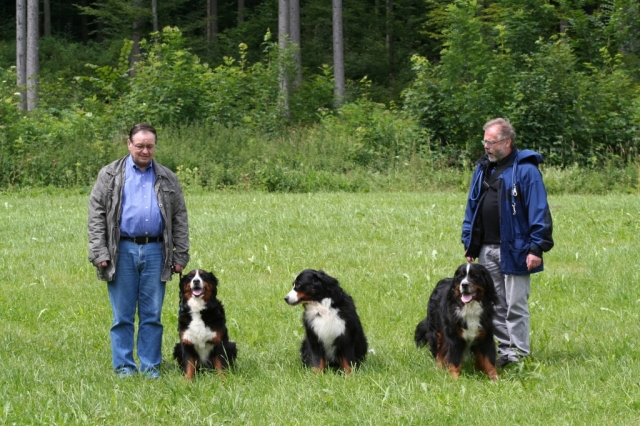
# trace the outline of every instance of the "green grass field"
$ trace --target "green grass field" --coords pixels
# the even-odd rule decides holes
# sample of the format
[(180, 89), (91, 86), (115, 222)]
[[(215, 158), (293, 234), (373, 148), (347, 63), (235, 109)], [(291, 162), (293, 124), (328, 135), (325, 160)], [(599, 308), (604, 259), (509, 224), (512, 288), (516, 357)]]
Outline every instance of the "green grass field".
[[(546, 270), (532, 279), (531, 309), (533, 359), (500, 372), (500, 381), (493, 383), (467, 365), (458, 381), (437, 368), (428, 351), (413, 347), (415, 325), (424, 317), (427, 299), (434, 285), (464, 261), (459, 235), (465, 200), (465, 193), (273, 194), (244, 192), (188, 195), (192, 253), (190, 266), (213, 270), (220, 280), (219, 297), (225, 305), (231, 337), (239, 344), (238, 367), (223, 378), (204, 373), (188, 384), (170, 355), (177, 338), (177, 279), (169, 283), (163, 314), (165, 363), (160, 381), (139, 378), (117, 379), (112, 372), (109, 337), (111, 315), (106, 289), (87, 260), (87, 194), (0, 194), (0, 387), (2, 424), (114, 424), (122, 425), (193, 424), (335, 424), (447, 424), (484, 425), (495, 424), (632, 425), (640, 423), (640, 276), (637, 256), (640, 243), (640, 198), (636, 195), (551, 197), (556, 246), (545, 258)], [(332, 372), (317, 375), (301, 366), (298, 351), (303, 332), (300, 307), (289, 307), (283, 300), (296, 273), (306, 267), (322, 269), (339, 279), (354, 298), (373, 352), (351, 377)]]

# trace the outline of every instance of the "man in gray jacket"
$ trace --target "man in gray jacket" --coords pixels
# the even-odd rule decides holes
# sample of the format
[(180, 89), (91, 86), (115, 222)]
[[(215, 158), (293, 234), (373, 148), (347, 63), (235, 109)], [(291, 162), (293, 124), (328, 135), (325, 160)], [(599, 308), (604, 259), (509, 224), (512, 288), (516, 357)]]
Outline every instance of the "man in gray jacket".
[(158, 367), (162, 360), (162, 332), (161, 315), (167, 281), (171, 280), (172, 271), (181, 273), (189, 260), (189, 237), (187, 212), (182, 190), (174, 173), (154, 160), (157, 138), (156, 130), (148, 124), (138, 124), (131, 129), (127, 143), (130, 154), (102, 168), (90, 195), (88, 224), (89, 244), (89, 260), (97, 269), (98, 278), (108, 282), (107, 286), (113, 314), (113, 323), (110, 331), (113, 367), (118, 376), (125, 377), (135, 374), (138, 370), (133, 355), (135, 314), (138, 309), (139, 325), (137, 344), (137, 352), (140, 363), (140, 371), (148, 378), (159, 378)]

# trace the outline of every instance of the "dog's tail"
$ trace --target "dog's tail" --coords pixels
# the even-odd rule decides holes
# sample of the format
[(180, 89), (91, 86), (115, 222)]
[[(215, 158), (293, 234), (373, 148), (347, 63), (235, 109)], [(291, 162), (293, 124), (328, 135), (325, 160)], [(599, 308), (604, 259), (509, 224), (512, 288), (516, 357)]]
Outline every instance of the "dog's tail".
[(414, 340), (417, 347), (425, 346), (429, 343), (428, 338), (428, 328), (427, 321), (428, 320), (424, 319), (417, 325), (414, 336)]
[(182, 345), (178, 342), (174, 347), (173, 356), (176, 361), (181, 365), (182, 365), (183, 361), (184, 358)]

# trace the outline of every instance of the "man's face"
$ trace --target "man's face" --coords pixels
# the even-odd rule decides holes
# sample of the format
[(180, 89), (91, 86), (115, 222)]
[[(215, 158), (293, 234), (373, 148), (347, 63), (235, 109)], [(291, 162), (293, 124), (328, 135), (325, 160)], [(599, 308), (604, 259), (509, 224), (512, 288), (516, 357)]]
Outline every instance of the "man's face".
[(493, 163), (499, 162), (510, 154), (512, 150), (512, 141), (509, 139), (500, 140), (499, 130), (499, 126), (493, 126), (486, 129), (484, 135), (484, 145), (485, 151), (488, 156), (489, 160)]
[(154, 134), (145, 130), (141, 130), (133, 135), (132, 140), (128, 140), (128, 149), (135, 164), (142, 169), (145, 169), (151, 162), (155, 151), (156, 143), (156, 139)]

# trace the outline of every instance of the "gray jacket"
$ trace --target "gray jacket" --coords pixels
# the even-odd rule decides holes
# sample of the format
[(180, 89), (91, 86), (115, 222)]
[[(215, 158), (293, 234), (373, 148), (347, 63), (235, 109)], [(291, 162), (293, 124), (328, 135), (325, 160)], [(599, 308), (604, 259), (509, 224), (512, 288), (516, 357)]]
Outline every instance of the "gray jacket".
[[(100, 170), (97, 180), (91, 192), (89, 200), (88, 230), (89, 242), (89, 260), (92, 264), (96, 265), (105, 260), (109, 262), (106, 268), (97, 268), (98, 278), (105, 281), (113, 280), (118, 257), (118, 245), (120, 238), (120, 222), (125, 174), (126, 156), (111, 163)], [(173, 263), (186, 266), (189, 260), (189, 237), (187, 212), (183, 194), (176, 175), (167, 168), (153, 160), (153, 166), (156, 176), (156, 180), (154, 186), (160, 210), (164, 220), (163, 241), (163, 252), (164, 262), (161, 280), (166, 282), (171, 280)]]

